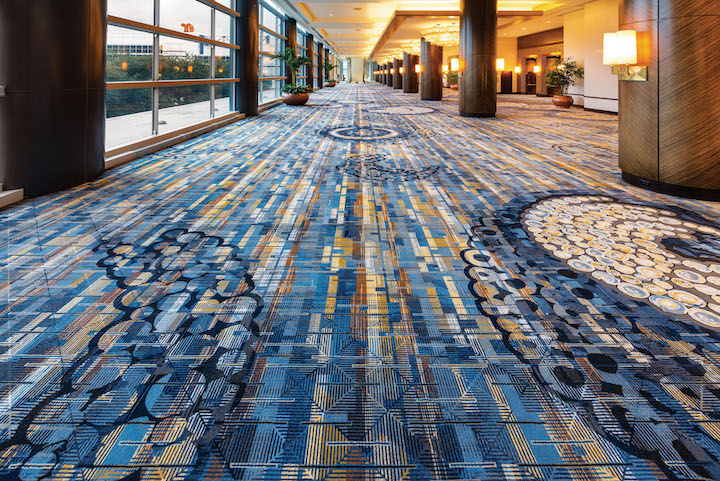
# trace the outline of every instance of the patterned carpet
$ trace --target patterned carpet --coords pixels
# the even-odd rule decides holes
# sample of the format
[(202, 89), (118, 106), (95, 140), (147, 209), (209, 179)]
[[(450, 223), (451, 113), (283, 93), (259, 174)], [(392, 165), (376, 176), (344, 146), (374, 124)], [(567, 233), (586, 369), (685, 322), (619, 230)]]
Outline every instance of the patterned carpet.
[(719, 204), (678, 199), (643, 191), (621, 182), (617, 165), (617, 117), (578, 110), (557, 110), (545, 98), (501, 96), (497, 119), (460, 118), (452, 91), (443, 102), (427, 102), (380, 85), (341, 85), (314, 94), (308, 107), (281, 107), (110, 171), (93, 183), (0, 210), (2, 282), (0, 286), (1, 380), (0, 479), (107, 480), (626, 480), (720, 479), (720, 255)]

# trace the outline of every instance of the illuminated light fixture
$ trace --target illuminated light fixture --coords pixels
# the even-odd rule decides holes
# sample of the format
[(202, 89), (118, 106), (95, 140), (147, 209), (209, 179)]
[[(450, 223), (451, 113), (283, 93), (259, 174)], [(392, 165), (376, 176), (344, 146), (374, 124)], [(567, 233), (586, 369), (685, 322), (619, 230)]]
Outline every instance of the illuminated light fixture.
[(499, 71), (504, 71), (505, 69), (505, 59), (503, 58), (497, 58), (496, 61), (496, 69)]
[(447, 25), (443, 26), (438, 24), (434, 27), (421, 33), (423, 38), (428, 42), (434, 45), (445, 47), (451, 47), (459, 45), (459, 38), (460, 32), (459, 25), (455, 24)]
[(127, 71), (128, 69), (128, 63), (126, 62), (122, 62), (122, 69), (123, 71)]
[(541, 68), (540, 65), (535, 65), (533, 68), (533, 72), (536, 73), (536, 74), (541, 72)]
[(223, 69), (221, 68), (219, 68), (219, 73), (223, 73)]
[(454, 72), (459, 72), (460, 70), (460, 59), (458, 58), (452, 58), (450, 61), (450, 70)]
[(390, 69), (390, 74), (393, 75), (394, 75), (395, 71), (395, 69), (393, 68)]
[(605, 33), (603, 39), (603, 65), (612, 65), (612, 73), (618, 76), (619, 80), (626, 81), (648, 81), (648, 70), (647, 66), (636, 65), (638, 62), (638, 51), (637, 32), (634, 30), (622, 30), (614, 33)]
[(520, 74), (522, 71), (522, 67), (518, 66), (516, 66), (514, 70), (516, 74)]
[(402, 74), (406, 73), (405, 72), (405, 71), (404, 67), (400, 67), (399, 69), (399, 73)]
[(423, 72), (423, 66), (420, 64), (416, 64), (415, 67), (415, 73), (417, 73), (419, 74)]
[(443, 65), (442, 67), (442, 71), (443, 73), (447, 73), (449, 70), (449, 69), (448, 65)]
[(421, 46), (421, 41), (419, 40), (413, 40), (403, 43), (402, 47), (403, 51), (406, 51), (415, 55), (420, 54)]
[(191, 73), (193, 72), (194, 67), (191, 65), (189, 65), (188, 68), (188, 72)]

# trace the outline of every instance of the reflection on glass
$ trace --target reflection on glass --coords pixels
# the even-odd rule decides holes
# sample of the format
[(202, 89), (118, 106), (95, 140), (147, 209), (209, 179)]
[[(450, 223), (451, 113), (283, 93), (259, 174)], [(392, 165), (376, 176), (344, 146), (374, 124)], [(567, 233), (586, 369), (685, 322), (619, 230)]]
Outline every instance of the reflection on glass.
[(118, 27), (110, 26), (108, 30), (106, 81), (144, 81), (152, 79), (153, 43), (153, 35), (146, 33)]
[(281, 52), (283, 45), (283, 40), (280, 38), (266, 32), (260, 30), (260, 51), (273, 54)]
[(231, 78), (232, 76), (231, 53), (230, 49), (220, 48), (222, 47), (215, 47), (215, 78)]
[(153, 24), (154, 12), (154, 3), (150, 0), (145, 0), (141, 1), (135, 0), (108, 0), (107, 13), (111, 16), (119, 17), (149, 24)]
[(142, 139), (151, 135), (152, 131), (152, 89), (148, 88), (138, 89), (108, 90), (106, 94), (107, 113), (106, 128), (106, 149), (112, 148)]
[(261, 6), (260, 11), (260, 24), (265, 27), (277, 33), (282, 34), (281, 27), (282, 23), (280, 18), (273, 12), (264, 6)]
[(210, 86), (206, 85), (198, 85), (196, 86), (170, 87), (160, 88), (159, 132), (161, 133), (173, 130), (195, 123), (206, 120), (210, 118)]
[(231, 40), (231, 18), (228, 14), (223, 13), (219, 10), (216, 11), (215, 32), (215, 40), (225, 43), (234, 43)]
[[(160, 5), (160, 27), (176, 31), (190, 34), (206, 38), (210, 38), (211, 28), (211, 8), (195, 0), (161, 0)], [(153, 3), (148, 0), (148, 3)]]
[(279, 99), (281, 96), (281, 89), (284, 81), (280, 80), (267, 80), (259, 82), (259, 95), (258, 100), (259, 104), (263, 104)]

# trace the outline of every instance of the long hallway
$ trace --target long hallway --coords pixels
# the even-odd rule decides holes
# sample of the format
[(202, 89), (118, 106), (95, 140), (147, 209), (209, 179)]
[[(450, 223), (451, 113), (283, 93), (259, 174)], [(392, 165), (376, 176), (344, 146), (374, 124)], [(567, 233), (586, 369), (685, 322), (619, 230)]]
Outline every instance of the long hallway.
[(313, 93), (307, 107), (283, 106), (117, 168), (80, 187), (29, 200), (0, 212), (1, 238), (0, 330), (2, 338), (0, 479), (315, 480), (587, 480), (720, 479), (720, 254), (719, 203), (679, 199), (642, 190), (622, 182), (617, 167), (617, 116), (555, 107), (546, 99), (516, 95), (499, 97), (497, 119), (463, 119), (450, 90), (443, 102), (427, 102), (380, 85), (342, 84)]

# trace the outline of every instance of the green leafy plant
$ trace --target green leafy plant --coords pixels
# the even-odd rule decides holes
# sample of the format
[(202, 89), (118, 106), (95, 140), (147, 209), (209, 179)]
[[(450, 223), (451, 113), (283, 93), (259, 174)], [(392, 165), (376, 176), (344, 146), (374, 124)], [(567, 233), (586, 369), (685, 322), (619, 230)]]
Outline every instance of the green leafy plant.
[(450, 85), (457, 85), (458, 83), (459, 77), (457, 72), (449, 72), (445, 75)]
[(297, 94), (312, 93), (313, 88), (308, 85), (285, 85), (281, 88), (283, 93)]
[(330, 62), (326, 61), (325, 63), (324, 61), (323, 67), (325, 71), (325, 76), (326, 80), (330, 81), (330, 73), (338, 66), (333, 66)]
[(284, 50), (283, 54), (277, 52), (273, 57), (283, 60), (291, 75), (291, 82), (283, 87), (282, 91), (289, 93), (308, 93), (313, 89), (300, 91), (298, 89), (305, 89), (309, 86), (299, 86), (296, 84), (297, 72), (302, 65), (310, 65), (310, 60), (304, 56), (298, 56), (295, 50), (289, 47)]
[(554, 67), (546, 72), (546, 76), (547, 84), (551, 87), (559, 88), (561, 95), (566, 95), (569, 87), (575, 84), (578, 79), (582, 79), (584, 76), (584, 69), (578, 65), (578, 63), (570, 58), (557, 61)]

